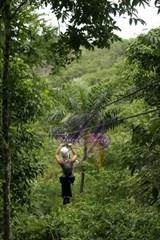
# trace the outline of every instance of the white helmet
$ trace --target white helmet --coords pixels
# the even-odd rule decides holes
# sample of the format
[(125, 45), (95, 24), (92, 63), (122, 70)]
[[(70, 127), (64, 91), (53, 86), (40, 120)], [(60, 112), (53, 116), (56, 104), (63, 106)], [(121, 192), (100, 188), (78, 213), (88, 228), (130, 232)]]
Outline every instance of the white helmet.
[(69, 152), (69, 149), (65, 146), (63, 147), (62, 147), (60, 151), (62, 155), (62, 157), (64, 157), (68, 156)]

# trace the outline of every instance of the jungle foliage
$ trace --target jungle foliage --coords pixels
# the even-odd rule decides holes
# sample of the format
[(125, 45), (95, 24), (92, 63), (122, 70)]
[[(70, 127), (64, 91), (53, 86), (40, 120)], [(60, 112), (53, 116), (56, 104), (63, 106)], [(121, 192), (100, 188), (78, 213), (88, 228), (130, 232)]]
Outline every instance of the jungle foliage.
[[(1, 106), (0, 111), (1, 123), (0, 142), (1, 146), (0, 159), (0, 240), (4, 230), (3, 239), (36, 240), (49, 239), (64, 240), (91, 239), (100, 240), (107, 239), (114, 240), (159, 239), (160, 220), (159, 216), (160, 192), (159, 178), (160, 170), (159, 160), (160, 122), (159, 118), (160, 110), (160, 29), (153, 29), (148, 34), (142, 35), (133, 40), (113, 42), (120, 39), (113, 32), (118, 29), (114, 17), (127, 13), (130, 18), (130, 23), (144, 22), (137, 17), (136, 7), (140, 5), (149, 4), (150, 1), (120, 1), (116, 4), (109, 1), (45, 1), (14, 1), (2, 0), (0, 4), (0, 66)], [(75, 145), (79, 161), (75, 169), (76, 181), (74, 187), (74, 196), (71, 204), (65, 208), (61, 205), (59, 178), (60, 170), (54, 160), (55, 150), (60, 139), (55, 134), (71, 132), (72, 139), (78, 139)], [(58, 19), (66, 23), (66, 32), (58, 36), (57, 29), (46, 25), (45, 21), (34, 11), (44, 4), (50, 4), (53, 11)], [(101, 134), (102, 138), (107, 139), (107, 144), (98, 144), (92, 148), (82, 164), (85, 133), (90, 134)], [(79, 194), (82, 166), (85, 173), (83, 193)], [(5, 192), (8, 203), (1, 197)], [(159, 8), (159, 2), (155, 0), (155, 5)], [(7, 75), (5, 67), (8, 60)], [(8, 182), (6, 176), (12, 179)], [(4, 156), (9, 157), (7, 162)], [(8, 155), (4, 155), (4, 149)], [(7, 214), (4, 209), (8, 210)]]
[[(59, 179), (60, 170), (54, 161), (54, 152), (57, 145), (55, 139), (46, 140), (44, 145), (46, 157), (42, 156), (46, 163), (46, 169), (43, 176), (39, 176), (32, 186), (30, 198), (30, 208), (18, 209), (14, 214), (14, 239), (21, 239), (85, 239), (112, 239), (134, 239), (149, 239), (154, 240), (159, 238), (160, 221), (159, 216), (159, 187), (158, 183), (159, 169), (159, 144), (158, 140), (159, 118), (159, 93), (158, 62), (159, 44), (153, 45), (152, 36), (158, 41), (160, 33), (158, 28), (145, 35), (141, 35), (137, 39), (115, 43), (110, 50), (96, 50), (92, 53), (84, 50), (81, 58), (69, 66), (66, 70), (62, 70), (55, 76), (49, 76), (49, 86), (54, 96), (51, 109), (48, 116), (48, 128), (53, 129), (63, 123), (67, 124), (71, 116), (79, 113), (79, 120), (85, 111), (89, 111), (97, 100), (105, 92), (110, 93), (102, 108), (96, 110), (102, 113), (115, 112), (116, 120), (125, 119), (118, 122), (114, 128), (110, 128), (105, 132), (111, 141), (109, 147), (104, 152), (102, 165), (97, 165), (96, 159), (100, 156), (96, 148), (89, 154), (88, 159), (84, 162), (85, 174), (85, 183), (83, 195), (79, 193), (80, 177), (78, 164), (75, 169), (76, 179), (74, 187), (74, 196), (71, 204), (65, 208), (61, 206)], [(74, 145), (81, 161), (82, 158), (82, 147), (81, 143)], [(151, 60), (146, 66), (145, 62), (147, 57)], [(94, 126), (94, 122), (90, 122), (90, 126)], [(109, 103), (117, 101), (116, 103), (109, 105)], [(150, 110), (154, 111), (146, 114)], [(70, 132), (73, 126), (71, 125)]]

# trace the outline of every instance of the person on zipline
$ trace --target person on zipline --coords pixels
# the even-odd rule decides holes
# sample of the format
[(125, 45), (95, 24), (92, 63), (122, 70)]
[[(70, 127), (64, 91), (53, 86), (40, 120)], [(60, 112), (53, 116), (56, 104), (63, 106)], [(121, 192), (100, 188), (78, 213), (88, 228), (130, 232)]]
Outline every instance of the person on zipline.
[[(63, 174), (60, 178), (61, 188), (62, 186), (62, 192), (63, 204), (66, 204), (70, 202), (70, 197), (72, 197), (71, 184), (73, 184), (75, 178), (73, 175), (73, 166), (77, 158), (77, 156), (75, 152), (72, 147), (72, 144), (60, 144), (56, 152), (56, 159), (59, 165), (61, 166)], [(70, 152), (72, 153), (72, 157), (70, 157)]]

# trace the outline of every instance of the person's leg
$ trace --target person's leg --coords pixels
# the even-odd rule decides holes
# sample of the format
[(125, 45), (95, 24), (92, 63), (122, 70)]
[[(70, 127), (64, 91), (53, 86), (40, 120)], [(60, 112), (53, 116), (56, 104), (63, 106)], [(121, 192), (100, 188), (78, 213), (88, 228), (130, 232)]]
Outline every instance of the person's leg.
[(75, 177), (74, 176), (70, 176), (68, 179), (69, 184), (68, 187), (68, 194), (71, 198), (72, 196), (72, 189), (71, 185), (74, 183)]
[(70, 176), (68, 176), (67, 181), (67, 195), (70, 197), (72, 197), (72, 192), (71, 185), (72, 185), (74, 181), (74, 177)]
[(70, 202), (70, 197), (72, 197), (72, 193), (71, 184), (73, 184), (75, 179), (75, 177), (73, 176), (66, 176), (68, 177), (61, 176), (60, 179), (62, 190), (63, 205), (64, 204), (66, 204)]
[(63, 204), (66, 204), (70, 202), (70, 198), (69, 197), (71, 196), (71, 192), (70, 185), (71, 185), (69, 181), (68, 177), (66, 177), (62, 176), (61, 178), (60, 176), (60, 179), (62, 191)]
[(64, 181), (64, 186), (63, 184), (64, 190), (64, 199), (63, 204), (67, 204), (70, 203), (70, 197), (69, 199), (70, 195), (69, 191), (70, 187), (70, 184), (67, 177), (66, 177)]
[(63, 176), (60, 177), (61, 189), (61, 196), (64, 197), (65, 195), (65, 180)]
[(72, 197), (72, 191), (71, 186), (74, 182), (75, 178), (74, 176), (70, 176), (66, 177), (66, 194), (68, 197)]
[(63, 200), (63, 205), (70, 203), (70, 198), (68, 197), (64, 197)]

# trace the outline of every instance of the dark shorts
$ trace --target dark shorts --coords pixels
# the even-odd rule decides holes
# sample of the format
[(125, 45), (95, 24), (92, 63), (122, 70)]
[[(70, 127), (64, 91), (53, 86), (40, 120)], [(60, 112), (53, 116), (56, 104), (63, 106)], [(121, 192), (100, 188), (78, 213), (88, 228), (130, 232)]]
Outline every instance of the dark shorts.
[(73, 176), (62, 176), (58, 179), (60, 179), (61, 184), (65, 182), (72, 183), (74, 183), (75, 177)]

